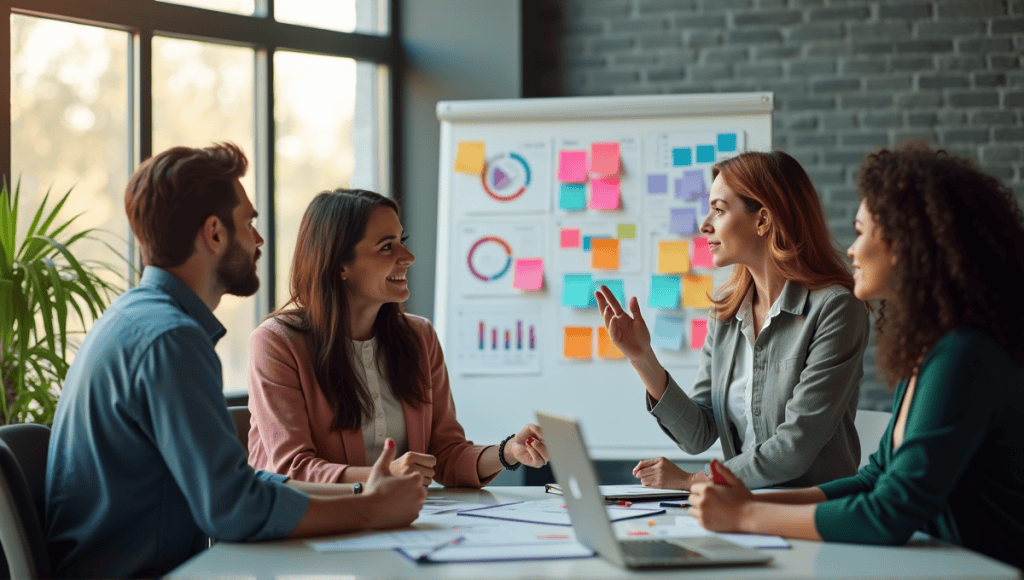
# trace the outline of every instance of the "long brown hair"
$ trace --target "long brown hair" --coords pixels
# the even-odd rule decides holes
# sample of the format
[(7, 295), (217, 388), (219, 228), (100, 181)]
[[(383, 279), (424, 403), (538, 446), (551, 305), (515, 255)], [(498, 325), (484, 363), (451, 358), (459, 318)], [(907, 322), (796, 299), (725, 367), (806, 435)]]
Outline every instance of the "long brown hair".
[(897, 255), (892, 277), (895, 299), (883, 301), (876, 324), (879, 367), (890, 386), (911, 377), (923, 357), (949, 330), (968, 325), (985, 331), (1007, 350), (1018, 365), (1024, 364), (1024, 303), (1021, 299), (1020, 284), (1024, 277), (1024, 218), (1011, 190), (994, 178), (978, 171), (970, 161), (951, 156), (942, 150), (933, 151), (923, 143), (908, 143), (893, 150), (883, 149), (868, 155), (860, 166), (857, 188), (883, 237)]
[[(284, 306), (269, 315), (297, 331), (309, 333), (312, 343), (313, 365), (320, 388), (336, 412), (331, 429), (346, 430), (359, 428), (372, 418), (374, 406), (367, 388), (359, 378), (353, 367), (354, 355), (349, 328), (351, 309), (348, 292), (340, 275), (341, 268), (353, 260), (355, 246), (364, 237), (370, 214), (381, 206), (400, 212), (397, 203), (379, 194), (365, 190), (337, 189), (318, 193), (307, 208), (300, 224), (291, 271), (290, 287), (291, 297)], [(420, 365), (421, 355), (417, 340), (400, 304), (387, 302), (380, 309), (373, 326), (386, 366), (384, 370), (396, 399), (418, 406), (428, 399), (420, 386), (424, 373)]]
[[(719, 162), (712, 169), (713, 177), (720, 176), (742, 201), (747, 212), (752, 213), (766, 207), (771, 217), (767, 225), (767, 243), (770, 266), (785, 279), (797, 281), (813, 290), (837, 284), (852, 291), (854, 285), (851, 273), (828, 228), (822, 204), (810, 179), (797, 161), (783, 151), (767, 152), (747, 152)], [(726, 321), (734, 317), (754, 281), (746, 266), (737, 265), (728, 281), (721, 286), (713, 300), (715, 318)]]

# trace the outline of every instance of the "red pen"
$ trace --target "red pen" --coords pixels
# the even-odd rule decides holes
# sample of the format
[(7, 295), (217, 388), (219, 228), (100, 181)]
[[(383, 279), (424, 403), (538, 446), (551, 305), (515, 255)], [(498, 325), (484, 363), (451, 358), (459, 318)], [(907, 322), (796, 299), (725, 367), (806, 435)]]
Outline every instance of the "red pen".
[(719, 472), (718, 467), (719, 463), (717, 459), (711, 462), (712, 479), (715, 484), (728, 485), (728, 484), (724, 476)]

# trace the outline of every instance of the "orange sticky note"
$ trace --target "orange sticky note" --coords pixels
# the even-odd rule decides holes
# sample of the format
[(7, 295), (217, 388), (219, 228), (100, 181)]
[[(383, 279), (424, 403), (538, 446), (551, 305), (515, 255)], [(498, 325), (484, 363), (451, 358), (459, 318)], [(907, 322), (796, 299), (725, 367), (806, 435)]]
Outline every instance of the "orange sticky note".
[(591, 163), (590, 172), (602, 175), (610, 176), (619, 175), (621, 166), (620, 159), (620, 147), (618, 142), (608, 142), (604, 143), (592, 143), (591, 150)]
[(564, 355), (566, 358), (579, 359), (592, 359), (592, 329), (589, 327), (573, 327), (569, 326), (564, 328)]
[(690, 345), (691, 350), (698, 350), (702, 349), (708, 332), (708, 321), (705, 319), (693, 319), (691, 322)]
[(561, 151), (559, 156), (558, 181), (564, 183), (581, 183), (585, 182), (587, 178), (586, 163), (586, 151), (571, 150), (573, 151)]
[(602, 177), (591, 180), (591, 189), (590, 208), (601, 210), (614, 210), (619, 208), (620, 204), (620, 181), (618, 177)]
[(524, 290), (541, 290), (543, 283), (543, 274), (544, 268), (543, 259), (539, 258), (515, 259), (513, 287)]
[(579, 229), (573, 228), (564, 228), (560, 230), (560, 248), (576, 248), (580, 247), (581, 241), (581, 233)]
[(690, 268), (689, 255), (689, 243), (685, 240), (663, 240), (658, 243), (659, 256), (658, 263), (658, 272), (665, 273), (675, 274), (688, 272)]
[(608, 330), (602, 326), (598, 328), (598, 357), (606, 359), (619, 359), (624, 358), (624, 353), (615, 346), (611, 339)]
[(465, 173), (482, 173), (485, 162), (485, 142), (467, 142), (458, 143), (458, 152), (455, 164), (455, 171)]
[(604, 270), (617, 270), (619, 267), (619, 240), (615, 238), (591, 238), (592, 268)]
[(683, 292), (684, 290), (683, 303), (684, 307), (699, 308), (710, 308), (712, 303), (709, 297), (713, 290), (713, 278), (710, 276), (697, 276), (689, 275), (684, 277), (683, 284)]
[(708, 239), (706, 238), (694, 238), (693, 257), (692, 262), (694, 267), (705, 268), (714, 268), (712, 255), (710, 251)]

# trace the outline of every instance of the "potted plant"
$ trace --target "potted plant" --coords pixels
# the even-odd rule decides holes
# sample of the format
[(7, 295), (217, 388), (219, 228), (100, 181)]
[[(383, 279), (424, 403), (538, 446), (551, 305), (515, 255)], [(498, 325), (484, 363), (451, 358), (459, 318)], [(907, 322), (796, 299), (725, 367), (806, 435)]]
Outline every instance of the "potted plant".
[(94, 240), (104, 244), (123, 260), (123, 256), (95, 235), (100, 230), (90, 229), (71, 235), (66, 232), (78, 216), (59, 222), (56, 217), (72, 191), (65, 193), (49, 212), (45, 211), (50, 191), (45, 196), (23, 238), (17, 237), (20, 181), (10, 193), (5, 180), (0, 185), (0, 383), (3, 389), (0, 398), (0, 424), (27, 422), (51, 424), (62, 385), (69, 367), (68, 355), (77, 345), (69, 341), (68, 317), (76, 316), (83, 328), (98, 317), (109, 303), (122, 289), (99, 276), (102, 271), (112, 272), (123, 281), (125, 273), (100, 260), (77, 259), (73, 252), (83, 240)]

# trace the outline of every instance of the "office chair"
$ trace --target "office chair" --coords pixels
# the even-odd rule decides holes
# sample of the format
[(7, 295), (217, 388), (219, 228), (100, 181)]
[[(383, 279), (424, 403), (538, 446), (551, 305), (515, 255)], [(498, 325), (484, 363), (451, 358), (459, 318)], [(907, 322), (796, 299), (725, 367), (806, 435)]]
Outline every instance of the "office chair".
[(227, 408), (234, 424), (236, 432), (236, 436), (248, 455), (248, 433), (250, 429), (250, 419), (251, 415), (247, 406), (231, 406)]
[(0, 563), (0, 572), (8, 572), (10, 578), (49, 578), (51, 573), (42, 520), (45, 506), (45, 476), (50, 430), (47, 426), (33, 424), (0, 425), (0, 543), (6, 563)]
[(870, 455), (879, 449), (881, 439), (891, 419), (892, 413), (885, 411), (878, 411), (858, 409), (855, 421), (855, 426), (861, 446), (861, 460), (858, 468), (865, 466), (869, 461)]

